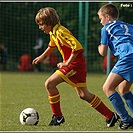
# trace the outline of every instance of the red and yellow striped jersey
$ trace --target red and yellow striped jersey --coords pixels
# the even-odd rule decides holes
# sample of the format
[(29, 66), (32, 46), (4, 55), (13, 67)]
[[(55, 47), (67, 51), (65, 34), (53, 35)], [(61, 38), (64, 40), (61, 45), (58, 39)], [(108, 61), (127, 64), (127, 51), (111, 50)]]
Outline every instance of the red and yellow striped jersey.
[(68, 29), (63, 26), (59, 24), (56, 24), (53, 29), (54, 30), (49, 32), (50, 36), (49, 48), (50, 47), (58, 47), (58, 49), (60, 52), (64, 61), (68, 60), (68, 58), (69, 58), (71, 54), (80, 53), (82, 53), (84, 50), (81, 44), (80, 43), (73, 35)]

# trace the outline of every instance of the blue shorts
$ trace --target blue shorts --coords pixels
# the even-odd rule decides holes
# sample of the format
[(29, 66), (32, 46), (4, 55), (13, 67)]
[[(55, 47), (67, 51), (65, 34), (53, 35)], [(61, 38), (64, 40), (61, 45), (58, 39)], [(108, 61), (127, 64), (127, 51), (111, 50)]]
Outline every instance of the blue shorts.
[(132, 54), (130, 55), (129, 55), (125, 57), (123, 57), (123, 58), (118, 60), (114, 67), (112, 68), (111, 72), (114, 73), (118, 74), (119, 75), (125, 79), (126, 80), (130, 82), (133, 82), (133, 54)]

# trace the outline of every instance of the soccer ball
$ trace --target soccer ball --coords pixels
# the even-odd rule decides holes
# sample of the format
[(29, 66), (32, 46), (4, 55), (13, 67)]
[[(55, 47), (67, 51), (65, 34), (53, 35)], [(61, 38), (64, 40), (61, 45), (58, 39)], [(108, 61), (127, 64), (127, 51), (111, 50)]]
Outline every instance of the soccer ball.
[(37, 111), (33, 108), (28, 108), (24, 109), (20, 114), (20, 118), (19, 116), (20, 122), (22, 125), (30, 125), (32, 126), (33, 125), (37, 125), (39, 121), (39, 115)]

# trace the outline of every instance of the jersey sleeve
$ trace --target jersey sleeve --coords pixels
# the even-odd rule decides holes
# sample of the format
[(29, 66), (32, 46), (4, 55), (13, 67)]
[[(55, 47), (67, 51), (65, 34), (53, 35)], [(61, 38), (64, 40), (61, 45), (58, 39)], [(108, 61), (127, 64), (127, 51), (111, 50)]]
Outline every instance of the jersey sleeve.
[(49, 47), (54, 48), (56, 47), (56, 45), (53, 39), (52, 38), (52, 34), (50, 32), (50, 41), (48, 45)]
[(100, 43), (108, 46), (108, 34), (105, 27), (104, 26), (101, 30), (101, 39)]
[(82, 46), (77, 39), (73, 36), (71, 32), (65, 29), (61, 30), (59, 30), (58, 35), (58, 36), (62, 42), (64, 44), (72, 49), (72, 53), (76, 53), (83, 52), (84, 51)]

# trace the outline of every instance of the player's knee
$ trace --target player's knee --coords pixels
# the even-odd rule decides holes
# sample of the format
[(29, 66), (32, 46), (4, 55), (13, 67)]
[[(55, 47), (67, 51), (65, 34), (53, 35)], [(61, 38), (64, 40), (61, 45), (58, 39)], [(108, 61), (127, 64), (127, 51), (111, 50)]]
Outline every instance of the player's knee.
[(45, 88), (48, 90), (52, 88), (53, 84), (52, 86), (52, 81), (48, 80), (46, 80), (45, 84)]
[(103, 87), (102, 88), (104, 93), (106, 94), (107, 90), (108, 90), (107, 86), (103, 85)]
[(80, 99), (84, 100), (86, 99), (82, 96), (79, 96)]
[(106, 96), (110, 96), (111, 94), (115, 92), (115, 87), (114, 86), (110, 86), (104, 85), (103, 88), (103, 90), (106, 95)]
[(86, 98), (85, 92), (83, 91), (81, 90), (83, 89), (77, 89), (77, 94), (80, 99), (85, 100)]
[(83, 100), (85, 100), (85, 95), (80, 93), (78, 93), (78, 97)]
[(122, 95), (130, 92), (130, 90), (129, 89), (119, 88), (118, 89), (120, 94)]

